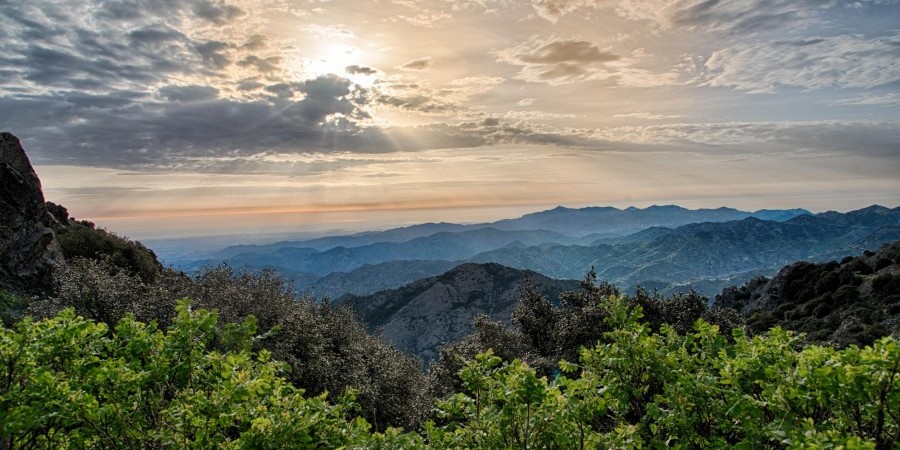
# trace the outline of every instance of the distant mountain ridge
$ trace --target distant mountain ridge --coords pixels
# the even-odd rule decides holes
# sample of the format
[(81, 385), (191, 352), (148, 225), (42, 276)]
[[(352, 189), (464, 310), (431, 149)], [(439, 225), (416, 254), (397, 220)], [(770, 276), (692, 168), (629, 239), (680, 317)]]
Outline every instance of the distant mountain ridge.
[(765, 220), (787, 220), (797, 216), (811, 214), (808, 210), (801, 209), (781, 210), (760, 210), (753, 213), (725, 207), (713, 209), (701, 209), (691, 210), (675, 205), (654, 205), (643, 209), (634, 207), (623, 209), (611, 207), (589, 207), (577, 209), (567, 208), (562, 206), (549, 210), (525, 215), (519, 218), (503, 220), (492, 223), (491, 226), (505, 230), (538, 229), (546, 229), (573, 236), (582, 236), (593, 233), (629, 234), (651, 227), (666, 227), (670, 228), (692, 223), (707, 222), (723, 222), (743, 219), (749, 217), (755, 217)]
[(812, 215), (809, 211), (802, 209), (743, 211), (731, 208), (703, 209), (692, 210), (674, 205), (654, 205), (643, 209), (634, 207), (622, 209), (611, 207), (568, 208), (560, 206), (549, 210), (527, 214), (515, 219), (505, 219), (494, 222), (464, 225), (443, 222), (439, 223), (427, 223), (375, 232), (366, 232), (350, 235), (325, 237), (306, 240), (277, 242), (272, 244), (230, 246), (212, 254), (211, 258), (225, 259), (241, 254), (272, 252), (280, 248), (311, 248), (322, 251), (337, 247), (351, 248), (385, 242), (398, 243), (443, 232), (455, 233), (486, 228), (509, 231), (514, 230), (541, 230), (552, 231), (570, 237), (583, 237), (590, 234), (622, 236), (651, 227), (675, 227), (691, 223), (706, 222), (720, 222), (755, 217), (765, 220), (787, 220), (800, 215)]
[[(757, 275), (773, 274), (780, 266), (799, 259), (824, 260), (856, 253), (892, 240), (900, 233), (899, 210), (876, 205), (847, 213), (827, 212), (813, 215), (804, 210), (761, 210), (751, 213), (729, 208), (692, 210), (670, 205), (623, 209), (604, 207), (573, 209), (561, 207), (491, 224), (489, 228), (445, 223), (425, 224), (386, 231), (281, 243), (264, 246), (241, 246), (224, 249), (225, 261), (233, 266), (266, 267), (279, 270), (294, 281), (299, 292), (334, 298), (346, 293), (363, 295), (398, 286), (422, 276), (434, 276), (455, 262), (498, 263), (514, 268), (531, 270), (554, 278), (579, 279), (593, 266), (602, 278), (629, 291), (639, 284), (667, 293), (695, 288), (710, 296), (729, 285), (739, 284)], [(650, 223), (656, 224), (619, 237), (613, 231)], [(398, 242), (368, 242), (381, 239), (398, 240), (434, 231), (438, 232)], [(674, 226), (658, 225), (703, 218), (714, 219)], [(210, 259), (182, 269), (191, 270), (202, 264), (215, 264), (222, 260)], [(567, 226), (569, 231), (591, 233), (575, 236), (556, 231)], [(552, 229), (502, 229), (542, 225)], [(337, 243), (350, 245), (326, 248)], [(732, 216), (740, 219), (723, 221)], [(607, 222), (596, 221), (606, 216)], [(782, 221), (762, 218), (790, 219)]]
[[(783, 265), (799, 260), (821, 260), (858, 253), (859, 242), (876, 247), (893, 238), (895, 228), (900, 225), (900, 208), (891, 209), (877, 206), (847, 213), (826, 213), (798, 216), (784, 222), (766, 221), (750, 217), (741, 220), (719, 223), (710, 222), (685, 225), (670, 231), (656, 229), (653, 233), (641, 232), (633, 236), (644, 235), (645, 240), (636, 239), (591, 246), (546, 245), (533, 247), (496, 249), (470, 258), (473, 262), (496, 262), (513, 267), (532, 270), (557, 278), (578, 278), (593, 265), (601, 278), (627, 288), (640, 284), (667, 285), (714, 278), (721, 279), (726, 285), (740, 279), (741, 275), (751, 276), (761, 270), (773, 272)], [(713, 294), (725, 286), (707, 285), (706, 294)]]

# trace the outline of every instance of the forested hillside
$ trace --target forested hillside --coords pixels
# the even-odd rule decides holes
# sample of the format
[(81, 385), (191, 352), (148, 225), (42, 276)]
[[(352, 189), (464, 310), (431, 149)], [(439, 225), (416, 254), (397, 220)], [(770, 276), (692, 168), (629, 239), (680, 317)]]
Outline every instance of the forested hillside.
[(867, 251), (862, 255), (821, 264), (798, 262), (785, 267), (771, 279), (763, 277), (752, 280), (742, 286), (727, 289), (714, 300), (716, 305), (735, 309), (747, 316), (747, 328), (754, 332), (764, 332), (775, 325), (806, 333), (810, 341), (845, 346), (850, 344), (867, 345), (882, 336), (889, 335), (900, 336), (900, 240), (884, 247), (875, 252)]

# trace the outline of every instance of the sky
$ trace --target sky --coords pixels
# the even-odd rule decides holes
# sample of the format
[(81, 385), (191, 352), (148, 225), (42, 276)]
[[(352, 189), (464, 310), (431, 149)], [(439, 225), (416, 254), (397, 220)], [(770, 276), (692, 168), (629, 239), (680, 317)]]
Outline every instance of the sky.
[(370, 229), (428, 221), (473, 222), (510, 217), (555, 206), (680, 204), (687, 207), (794, 208), (847, 211), (876, 203), (894, 207), (900, 201), (900, 0), (368, 0), (0, 0), (0, 129), (18, 135), (36, 168), (48, 199), (66, 206), (73, 215), (137, 239), (211, 234)]

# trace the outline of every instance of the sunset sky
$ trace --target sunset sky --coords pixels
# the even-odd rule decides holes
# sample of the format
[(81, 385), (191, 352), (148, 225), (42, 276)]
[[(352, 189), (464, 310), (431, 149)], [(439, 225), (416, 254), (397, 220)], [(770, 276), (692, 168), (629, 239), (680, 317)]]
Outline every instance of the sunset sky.
[(854, 209), (876, 203), (894, 207), (900, 200), (900, 0), (533, 0), (379, 0), (0, 0), (0, 129), (20, 136), (44, 186), (47, 199), (67, 206), (73, 214), (135, 238), (209, 234), (379, 228), (425, 221), (469, 222), (514, 216), (555, 206), (680, 204), (689, 207)]

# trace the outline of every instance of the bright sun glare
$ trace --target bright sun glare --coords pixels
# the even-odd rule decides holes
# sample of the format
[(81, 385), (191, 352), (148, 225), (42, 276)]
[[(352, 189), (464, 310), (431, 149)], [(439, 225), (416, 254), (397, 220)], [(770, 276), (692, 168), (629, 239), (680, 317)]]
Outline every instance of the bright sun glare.
[(373, 83), (374, 79), (373, 75), (362, 73), (348, 73), (346, 67), (356, 65), (363, 66), (362, 60), (363, 58), (362, 52), (357, 48), (352, 46), (335, 44), (336, 45), (330, 45), (322, 49), (318, 57), (305, 61), (305, 72), (315, 76), (334, 74), (347, 78), (360, 85), (365, 86), (369, 86)]

